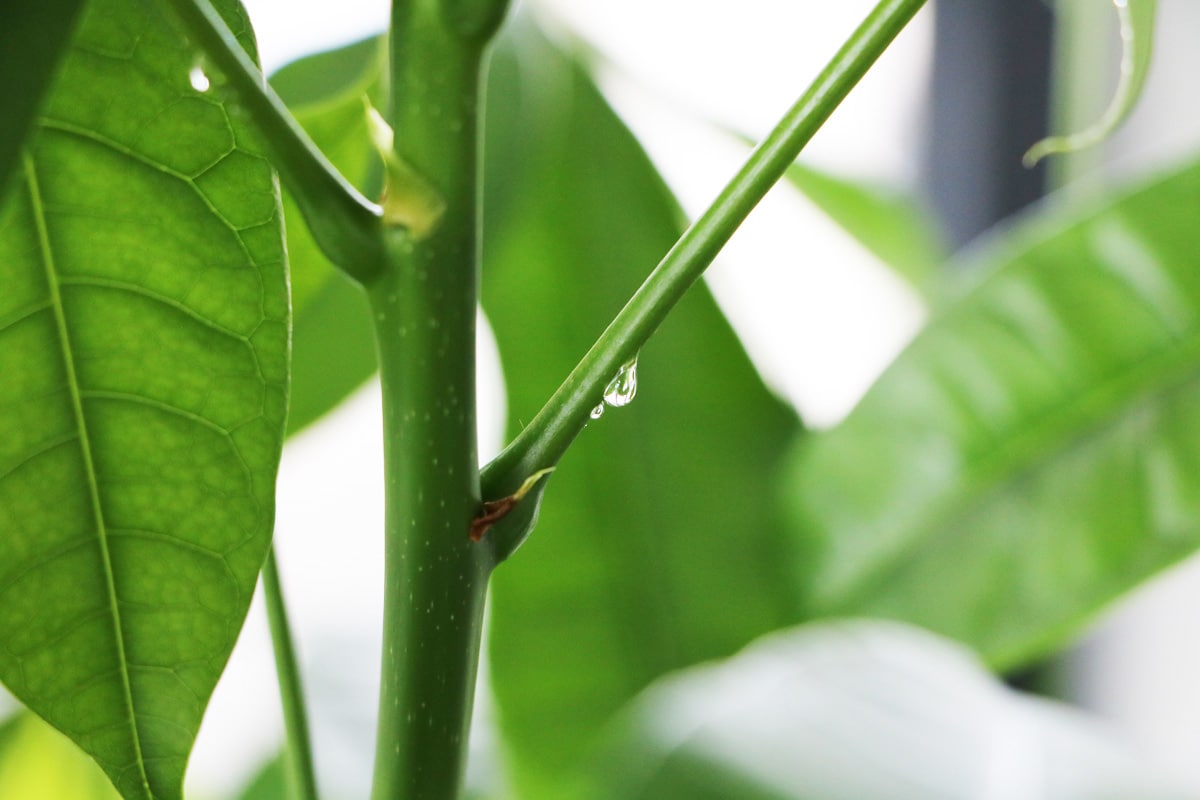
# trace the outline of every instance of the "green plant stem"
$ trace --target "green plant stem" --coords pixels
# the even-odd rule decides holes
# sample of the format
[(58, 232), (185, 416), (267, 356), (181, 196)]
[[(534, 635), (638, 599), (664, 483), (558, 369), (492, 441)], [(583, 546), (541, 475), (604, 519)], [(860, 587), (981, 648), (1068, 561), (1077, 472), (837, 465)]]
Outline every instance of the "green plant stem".
[(262, 135), (264, 145), (285, 186), (293, 195), (317, 244), (332, 262), (360, 283), (369, 280), (382, 268), (384, 256), (379, 207), (360, 194), (329, 161), (298, 124), (269, 85), (224, 20), (208, 0), (169, 0), (188, 33), (223, 76)]
[(317, 800), (318, 796), (302, 682), (290, 629), (275, 553), (273, 546), (269, 551), (261, 573), (268, 617), (281, 696), (287, 743), (287, 765), (290, 778), (291, 797), (295, 800)]
[[(700, 277), (739, 226), (781, 176), (828, 117), (917, 12), (926, 0), (882, 0), (841, 48), (815, 81), (753, 152), (745, 164), (707, 210), (684, 233), (533, 420), (482, 473), (483, 495), (489, 500), (507, 496), (535, 471), (555, 465), (587, 422), (604, 389), (622, 364), (634, 357), (689, 287)], [(515, 551), (528, 532), (528, 525), (496, 525), (495, 542), (500, 561)]]
[(457, 4), (432, 0), (395, 3), (391, 31), (391, 117), (396, 155), (440, 195), (445, 209), (431, 229), (418, 237), (400, 227), (387, 230), (388, 268), (367, 286), (376, 333), (383, 397), (386, 498), (385, 594), (382, 671), (373, 795), (374, 800), (450, 800), (457, 797), (462, 778), (473, 699), (487, 579), (495, 562), (490, 546), (469, 541), (470, 522), (480, 506), (475, 407), (475, 322), (478, 276), (478, 122), (481, 69), (487, 37), (478, 27), (478, 16), (465, 20), (454, 16)]

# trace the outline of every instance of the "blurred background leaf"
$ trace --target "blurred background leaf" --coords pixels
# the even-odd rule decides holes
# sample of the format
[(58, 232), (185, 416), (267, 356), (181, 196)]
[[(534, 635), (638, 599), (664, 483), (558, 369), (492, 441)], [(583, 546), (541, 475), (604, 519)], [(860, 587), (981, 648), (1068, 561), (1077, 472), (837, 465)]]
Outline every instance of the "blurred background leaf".
[(0, 797), (16, 800), (120, 800), (104, 773), (95, 763), (68, 739), (32, 713), (22, 710), (0, 724)]
[(1200, 273), (1194, 268), (1200, 243), (1200, 166), (1192, 164), (1086, 212), (1048, 212), (1029, 219), (968, 261), (988, 275), (974, 291), (946, 308), (888, 370), (843, 424), (802, 444), (793, 461), (792, 516), (805, 535), (812, 613), (881, 616), (913, 621), (972, 645), (996, 666), (1011, 667), (1059, 646), (1104, 605), (1157, 571), (1193, 552), (1200, 541), (1200, 369)]
[[(295, 433), (331, 410), (376, 371), (375, 347), (365, 299), (360, 289), (329, 263), (311, 236), (293, 199), (283, 192), (294, 313), (292, 368), (292, 389), (288, 434)], [(325, 155), (358, 188), (373, 197), (378, 192), (378, 159), (371, 146), (366, 126), (364, 99), (382, 103), (381, 75), (386, 51), (380, 38), (371, 38), (337, 49), (303, 58), (277, 71), (270, 83)]]
[[(537, 532), (494, 576), (489, 650), (500, 720), (520, 797), (568, 797), (564, 781), (617, 709), (658, 676), (696, 661), (728, 655), (755, 637), (796, 619), (796, 581), (775, 505), (772, 478), (788, 444), (802, 431), (795, 413), (768, 392), (704, 285), (696, 285), (640, 355), (638, 397), (628, 409), (610, 409), (582, 433), (547, 484)], [(509, 392), (510, 435), (534, 414), (678, 236), (681, 222), (673, 200), (639, 146), (605, 103), (580, 65), (551, 46), (526, 22), (517, 21), (493, 62), (489, 94), (483, 299), (498, 340)]]
[(1024, 800), (1178, 800), (1194, 796), (1096, 719), (1061, 704), (1022, 696), (995, 680), (966, 648), (913, 627), (893, 623), (861, 620), (819, 623), (772, 634), (720, 664), (695, 668), (664, 678), (642, 694), (610, 737), (613, 744), (597, 770), (598, 797), (626, 800), (955, 800), (962, 798), (1020, 798)]
[(851, 236), (920, 292), (927, 294), (938, 267), (945, 261), (946, 250), (940, 242), (932, 212), (925, 208), (916, 197), (902, 191), (846, 178), (797, 162), (788, 167), (785, 179)]
[(246, 787), (238, 796), (237, 800), (288, 800), (291, 796), (288, 789), (288, 777), (285, 759), (285, 755), (281, 754), (267, 762), (251, 780)]

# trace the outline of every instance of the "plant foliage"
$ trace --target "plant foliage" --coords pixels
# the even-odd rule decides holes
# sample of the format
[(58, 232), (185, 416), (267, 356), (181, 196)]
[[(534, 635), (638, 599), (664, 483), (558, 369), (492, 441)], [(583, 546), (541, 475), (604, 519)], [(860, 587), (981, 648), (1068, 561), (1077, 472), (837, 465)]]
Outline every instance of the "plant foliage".
[[(216, 91), (196, 89), (198, 56), (154, 4), (140, 0), (99, 0), (89, 5), (0, 210), (0, 407), (0, 677), (16, 696), (94, 755), (126, 798), (179, 798), (184, 768), (206, 704), (238, 636), (272, 534), (274, 486), (286, 409), (289, 313), (280, 212), (274, 176), (255, 139)], [(237, 6), (223, 9), (247, 32)]]
[[(511, 788), (520, 797), (885, 797), (901, 780), (911, 796), (975, 796), (998, 790), (985, 769), (940, 772), (927, 740), (969, 764), (994, 758), (992, 732), (1019, 729), (1045, 743), (1073, 773), (1027, 758), (1019, 775), (1074, 796), (1182, 796), (1082, 716), (1013, 696), (956, 645), (892, 622), (830, 622), (832, 616), (873, 616), (922, 626), (975, 651), (993, 668), (1017, 667), (1062, 647), (1109, 602), (1200, 546), (1199, 338), (1200, 162), (1067, 206), (1048, 202), (967, 255), (945, 260), (927, 215), (907, 197), (795, 165), (787, 178), (867, 248), (940, 303), (931, 321), (841, 425), (814, 433), (764, 383), (704, 284), (694, 287), (640, 354), (636, 405), (603, 412), (508, 522), (539, 520), (539, 533), (496, 571), (488, 652)], [(0, 45), (29, 69), (0, 69), (0, 90), (17, 97), (0, 127), (0, 681), (29, 709), (0, 725), (0, 796), (28, 796), (43, 773), (48, 798), (107, 798), (112, 792), (36, 714), (89, 753), (125, 800), (180, 800), (188, 758), (208, 700), (232, 650), (272, 538), (275, 480), (283, 439), (330, 411), (399, 349), (372, 329), (375, 321), (421, 304), (370, 286), (374, 316), (355, 284), (329, 262), (299, 213), (307, 186), (279, 187), (258, 119), (161, 3), (145, 0), (60, 1), (0, 12)], [(510, 437), (521, 431), (684, 229), (680, 211), (646, 155), (598, 90), (586, 63), (519, 16), (496, 47), (487, 86), (481, 302), (497, 336), (507, 384)], [(271, 81), (315, 146), (364, 196), (379, 197), (382, 165), (370, 142), (365, 105), (386, 109), (395, 89), (381, 37), (303, 59)], [(389, 609), (407, 633), (458, 631), (471, 659), (477, 635), (483, 580), (504, 557), (469, 515), (483, 500), (473, 468), (452, 498), (455, 564), (406, 564), (408, 589), (436, 571), (455, 580), (422, 587), (429, 608)], [(466, 74), (500, 3), (413, 3), (397, 24), (448, 36), (444, 62)], [(1111, 114), (1124, 117), (1148, 70), (1154, 2), (1130, 0), (1125, 83)], [(452, 243), (388, 232), (388, 253), (412, 281), (440, 256), (474, 266)], [(402, 336), (418, 323), (428, 351), (408, 353), (406, 367), (437, 365), (448, 321), (427, 304), (420, 320), (388, 320)], [(289, 761), (277, 758), (248, 786), (243, 797), (284, 797)], [(431, 415), (460, 408), (420, 382), (390, 388)], [(398, 710), (390, 721), (411, 752), (462, 732), (449, 726), (427, 741)], [(254, 41), (238, 0), (213, 2), (249, 54)], [(472, 675), (403, 675), (415, 685), (472, 686)], [(432, 726), (439, 720), (432, 693), (406, 716)], [(421, 506), (424, 475), (389, 475)], [(460, 207), (457, 222), (474, 248), (474, 216)], [(389, 454), (422, 452), (423, 442), (389, 442)], [(452, 164), (473, 183), (474, 150)], [(430, 538), (394, 551), (417, 560)], [(457, 781), (455, 759), (428, 768)]]

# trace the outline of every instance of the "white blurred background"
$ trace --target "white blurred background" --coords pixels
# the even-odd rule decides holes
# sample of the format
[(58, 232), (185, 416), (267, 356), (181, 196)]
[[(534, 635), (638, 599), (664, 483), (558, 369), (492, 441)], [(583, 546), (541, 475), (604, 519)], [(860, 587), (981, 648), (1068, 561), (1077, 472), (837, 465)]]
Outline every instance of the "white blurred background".
[[(768, 130), (871, 7), (869, 0), (741, 0), (737, 3), (675, 0), (543, 0), (538, 5), (598, 49), (606, 59), (601, 82), (693, 215), (705, 206), (745, 156), (745, 149), (700, 123), (706, 120), (755, 137)], [(311, 700), (319, 771), (345, 797), (368, 795), (379, 646), (383, 498), (378, 385), (372, 382), (326, 420), (296, 438), (286, 447), (279, 491), (278, 552)], [(793, 191), (773, 191), (710, 271), (710, 283), (770, 383), (816, 426), (836, 423), (920, 325), (925, 313), (918, 298)], [(1178, 569), (1118, 606), (1075, 659), (1082, 699), (1185, 773), (1200, 787), (1200, 688), (1200, 636), (1192, 609), (1200, 607), (1200, 568), (1194, 563)], [(932, 13), (924, 11), (808, 148), (804, 158), (817, 167), (905, 186), (914, 183), (932, 42)], [(282, 745), (282, 723), (264, 611), (258, 601), (207, 716), (189, 773), (189, 790), (199, 797), (231, 794)], [(1158, 62), (1141, 111), (1113, 148), (1129, 164), (1146, 163), (1167, 143), (1175, 154), (1200, 142), (1200, 125), (1163, 124), (1184, 99), (1179, 77), (1199, 74), (1195, 45), (1200, 26), (1195, 0), (1162, 0), (1163, 30)], [(385, 0), (244, 0), (255, 24), (265, 67), (272, 71), (293, 58), (379, 32), (387, 25)], [(481, 337), (481, 458), (499, 449), (503, 420), (502, 386), (493, 345), (485, 330)], [(484, 731), (488, 716), (486, 697), (480, 700)]]

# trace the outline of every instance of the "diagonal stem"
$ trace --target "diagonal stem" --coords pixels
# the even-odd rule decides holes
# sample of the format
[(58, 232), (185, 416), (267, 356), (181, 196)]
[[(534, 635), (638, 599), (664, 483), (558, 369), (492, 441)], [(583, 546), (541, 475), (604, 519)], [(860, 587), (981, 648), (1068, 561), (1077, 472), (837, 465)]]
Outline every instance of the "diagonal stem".
[[(811, 85), (754, 152), (709, 208), (689, 227), (537, 415), (516, 438), (482, 473), (482, 489), (485, 500), (508, 496), (531, 474), (556, 464), (586, 423), (598, 397), (622, 364), (632, 359), (691, 285), (700, 277), (729, 239), (845, 97), (923, 5), (926, 0), (881, 0)], [(530, 515), (522, 515), (495, 527), (497, 558), (504, 559), (514, 551), (528, 533)]]

